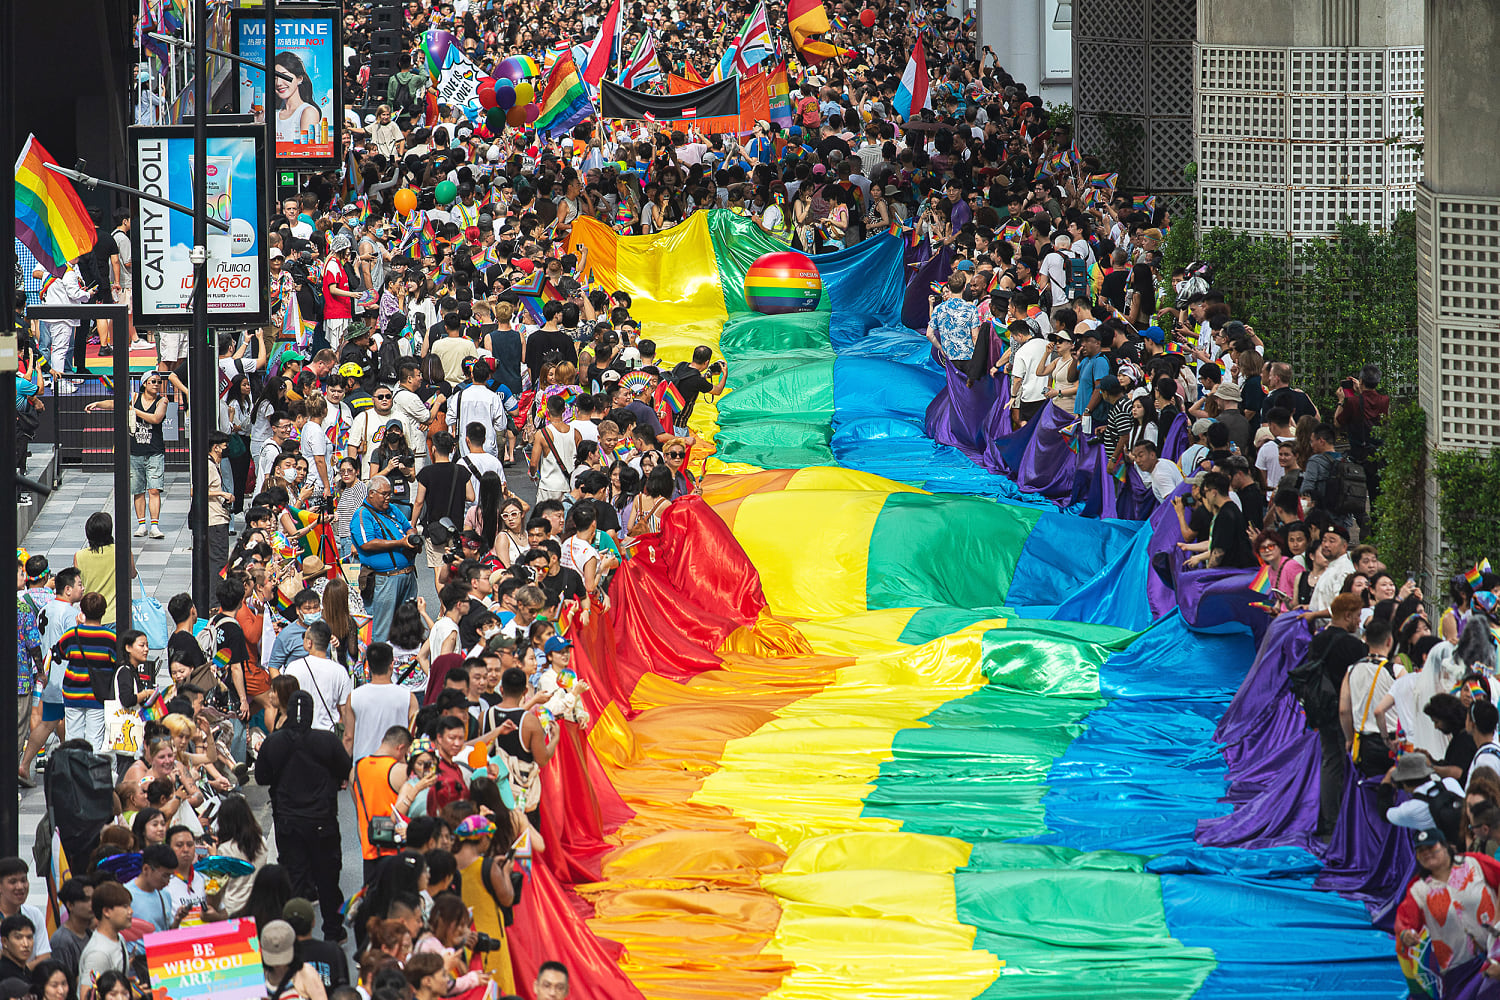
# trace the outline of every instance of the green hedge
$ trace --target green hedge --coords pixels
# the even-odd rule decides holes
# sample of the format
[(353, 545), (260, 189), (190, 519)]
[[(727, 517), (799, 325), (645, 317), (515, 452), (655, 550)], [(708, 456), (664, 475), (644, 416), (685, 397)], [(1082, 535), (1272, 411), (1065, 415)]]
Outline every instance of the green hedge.
[(1495, 561), (1500, 554), (1500, 494), (1500, 451), (1484, 454), (1471, 450), (1455, 452), (1439, 451), (1432, 456), (1432, 471), (1439, 488), (1439, 517), (1445, 551), (1439, 554), (1442, 578), (1486, 558)]
[(1383, 467), (1380, 474), (1380, 490), (1372, 509), (1371, 540), (1394, 576), (1399, 578), (1408, 573), (1419, 574), (1423, 568), (1424, 534), (1424, 490), (1427, 464), (1425, 411), (1414, 401), (1393, 409), (1382, 425), (1382, 439), (1376, 458)]

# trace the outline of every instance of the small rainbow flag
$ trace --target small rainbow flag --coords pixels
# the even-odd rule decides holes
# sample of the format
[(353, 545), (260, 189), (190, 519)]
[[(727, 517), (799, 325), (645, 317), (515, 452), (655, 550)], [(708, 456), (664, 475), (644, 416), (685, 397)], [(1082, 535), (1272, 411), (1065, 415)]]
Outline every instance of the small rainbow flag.
[(1154, 215), (1156, 204), (1156, 199), (1154, 195), (1137, 195), (1132, 197), (1132, 208), (1136, 211), (1143, 211)]
[(676, 385), (669, 381), (663, 381), (658, 387), (656, 395), (659, 411), (663, 406), (674, 417), (686, 407), (686, 402), (681, 392)]
[(50, 274), (43, 281), (39, 291), (39, 298), (44, 300), (51, 289), (57, 285), (59, 281), (58, 276)]
[(48, 169), (46, 165), (57, 163), (33, 135), (29, 135), (15, 166), (15, 235), (31, 252), (41, 267), (54, 277), (62, 276), (69, 262), (95, 247), (97, 233), (76, 191), (66, 178)]
[(167, 715), (164, 699), (159, 692), (150, 702), (141, 709), (140, 714), (143, 721), (159, 721)]
[(1269, 595), (1272, 589), (1270, 578), (1270, 567), (1262, 561), (1258, 572), (1249, 585), (1249, 589), (1263, 595)]
[(581, 77), (571, 52), (563, 52), (550, 70), (541, 96), (537, 102), (542, 110), (532, 126), (539, 137), (545, 138), (551, 135), (562, 133), (593, 116), (595, 112), (587, 87)]
[(1088, 179), (1089, 186), (1101, 190), (1112, 190), (1117, 186), (1118, 178), (1118, 173), (1091, 174)]
[(1163, 345), (1164, 352), (1168, 354), (1179, 355), (1186, 355), (1190, 352), (1183, 346), (1174, 341), (1170, 341)]
[(1488, 692), (1483, 681), (1478, 679), (1466, 681), (1465, 688), (1472, 698), (1483, 698), (1488, 699)]
[(1478, 586), (1482, 580), (1484, 573), (1489, 571), (1490, 568), (1488, 559), (1485, 559), (1480, 562), (1464, 573), (1464, 578), (1471, 588)]

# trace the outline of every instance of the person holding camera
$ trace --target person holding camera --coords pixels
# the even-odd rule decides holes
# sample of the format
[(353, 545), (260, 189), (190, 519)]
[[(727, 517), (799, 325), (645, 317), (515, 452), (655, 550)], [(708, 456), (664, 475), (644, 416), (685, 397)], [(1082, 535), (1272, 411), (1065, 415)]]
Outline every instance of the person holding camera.
[(355, 512), (350, 524), (350, 539), (359, 555), (361, 566), (374, 574), (374, 587), (369, 609), (372, 616), (372, 638), (374, 642), (386, 642), (396, 607), (418, 596), (413, 564), (415, 557), (423, 548), (423, 537), (414, 530), (404, 513), (391, 502), (393, 491), (390, 480), (383, 476), (374, 476), (370, 481), (365, 503)]
[(674, 367), (668, 378), (680, 392), (684, 400), (684, 407), (673, 419), (675, 435), (686, 436), (697, 399), (704, 393), (715, 399), (725, 391), (727, 379), (727, 364), (722, 360), (711, 362), (712, 349), (706, 345), (699, 345), (694, 349), (692, 362), (682, 362)]

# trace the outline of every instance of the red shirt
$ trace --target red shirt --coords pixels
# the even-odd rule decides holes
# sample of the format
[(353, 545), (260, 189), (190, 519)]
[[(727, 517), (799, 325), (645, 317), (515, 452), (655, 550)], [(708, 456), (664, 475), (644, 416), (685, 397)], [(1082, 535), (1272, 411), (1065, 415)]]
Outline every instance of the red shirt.
[(336, 288), (350, 292), (349, 282), (340, 264), (335, 259), (329, 259), (323, 278), (324, 310), (324, 319), (338, 320), (343, 319), (352, 319), (352, 310), (353, 300), (333, 294), (329, 289)]

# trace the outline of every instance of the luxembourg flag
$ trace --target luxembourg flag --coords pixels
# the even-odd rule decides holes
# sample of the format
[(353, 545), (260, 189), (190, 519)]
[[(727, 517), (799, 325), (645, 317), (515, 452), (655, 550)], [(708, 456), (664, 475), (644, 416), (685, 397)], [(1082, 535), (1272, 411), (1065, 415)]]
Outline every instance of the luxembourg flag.
[(929, 80), (922, 40), (919, 33), (912, 54), (902, 74), (898, 89), (893, 101), (894, 108), (904, 120), (910, 120), (914, 111), (931, 107), (929, 89)]
[(586, 59), (578, 64), (581, 78), (592, 87), (599, 87), (616, 58), (620, 38), (621, 0), (613, 0), (600, 24), (599, 33), (588, 49)]

